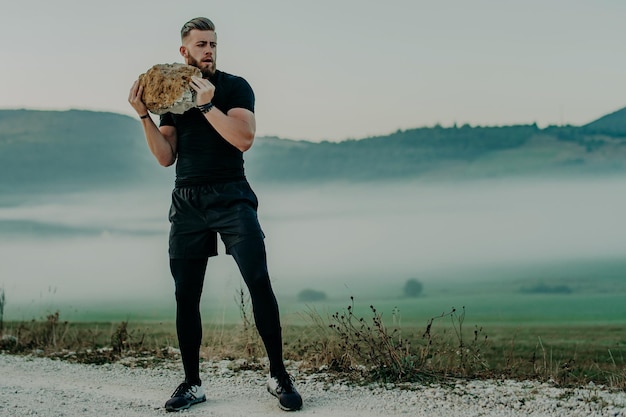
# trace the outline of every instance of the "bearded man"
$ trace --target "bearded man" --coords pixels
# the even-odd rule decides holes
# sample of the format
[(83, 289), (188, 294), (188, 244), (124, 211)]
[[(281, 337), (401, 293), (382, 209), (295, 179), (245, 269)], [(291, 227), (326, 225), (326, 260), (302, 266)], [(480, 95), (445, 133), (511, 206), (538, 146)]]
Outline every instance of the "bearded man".
[(256, 326), (265, 346), (270, 365), (267, 390), (279, 400), (279, 406), (286, 410), (299, 410), (302, 406), (302, 400), (285, 368), (282, 355), (282, 340), (278, 306), (270, 282), (267, 266), (264, 236), (257, 217), (258, 201), (244, 174), (243, 155), (253, 144), (256, 128), (253, 90), (244, 79), (216, 69), (217, 38), (214, 25), (209, 19), (201, 17), (190, 20), (182, 27), (180, 53), (187, 64), (199, 68), (203, 77), (192, 77), (189, 83), (196, 95), (196, 106), (181, 114), (167, 113), (161, 115), (159, 127), (153, 122), (142, 99), (143, 88), (138, 80), (132, 85), (128, 101), (138, 114), (142, 124), (149, 149), (162, 166), (176, 165), (176, 178), (169, 215), (171, 225), (169, 239), (170, 270), (175, 284), (176, 310), (176, 326), (185, 378), (164, 406), (169, 411), (179, 411), (206, 400), (199, 371), (199, 353), (202, 337), (200, 301), (208, 259), (217, 255), (217, 237), (218, 233), (226, 248), (226, 253), (232, 255), (250, 292)]

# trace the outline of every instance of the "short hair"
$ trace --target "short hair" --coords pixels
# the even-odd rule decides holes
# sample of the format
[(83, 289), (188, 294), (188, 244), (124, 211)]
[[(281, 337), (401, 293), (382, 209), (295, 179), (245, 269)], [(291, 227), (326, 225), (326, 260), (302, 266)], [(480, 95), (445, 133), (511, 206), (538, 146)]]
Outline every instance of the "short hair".
[(213, 22), (209, 19), (204, 17), (198, 17), (188, 21), (188, 22), (184, 24), (181, 30), (181, 39), (185, 39), (191, 31), (195, 29), (203, 31), (215, 31), (215, 26)]

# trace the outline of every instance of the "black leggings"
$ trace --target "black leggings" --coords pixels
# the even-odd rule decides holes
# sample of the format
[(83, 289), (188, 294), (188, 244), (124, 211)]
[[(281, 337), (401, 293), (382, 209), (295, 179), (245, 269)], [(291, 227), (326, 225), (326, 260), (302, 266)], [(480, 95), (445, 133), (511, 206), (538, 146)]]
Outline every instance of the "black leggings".
[[(270, 364), (270, 374), (276, 375), (285, 371), (283, 363), (281, 330), (278, 306), (271, 285), (267, 268), (266, 253), (263, 239), (259, 237), (242, 241), (229, 249), (239, 268), (250, 294), (256, 326), (265, 346)], [(170, 259), (170, 269), (175, 282), (176, 308), (176, 328), (187, 383), (200, 385), (201, 381), (199, 375), (199, 353), (202, 337), (202, 328), (200, 310), (200, 301), (208, 258), (202, 259)]]

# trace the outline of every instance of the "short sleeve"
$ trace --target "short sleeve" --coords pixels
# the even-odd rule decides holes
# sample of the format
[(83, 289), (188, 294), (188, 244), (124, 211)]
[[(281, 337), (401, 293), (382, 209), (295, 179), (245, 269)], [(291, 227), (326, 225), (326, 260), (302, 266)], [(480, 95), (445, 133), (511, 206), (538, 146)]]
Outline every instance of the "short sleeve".
[(253, 90), (247, 81), (240, 77), (236, 77), (232, 87), (228, 102), (227, 111), (233, 108), (244, 108), (254, 113), (255, 98)]
[(175, 126), (175, 123), (173, 118), (172, 113), (168, 112), (160, 116), (160, 126)]

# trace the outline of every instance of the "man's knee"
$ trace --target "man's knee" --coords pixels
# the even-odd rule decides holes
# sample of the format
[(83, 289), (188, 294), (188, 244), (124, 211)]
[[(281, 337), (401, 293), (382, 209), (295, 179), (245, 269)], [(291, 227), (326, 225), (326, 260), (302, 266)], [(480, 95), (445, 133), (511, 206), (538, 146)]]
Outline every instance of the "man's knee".
[(262, 237), (255, 237), (240, 242), (234, 245), (230, 248), (230, 252), (236, 262), (245, 281), (248, 286), (252, 286), (265, 285), (269, 283), (269, 275), (267, 266), (265, 246)]
[(200, 298), (202, 290), (207, 261), (206, 259), (170, 259), (170, 269), (175, 285), (175, 295), (177, 300), (196, 301)]

